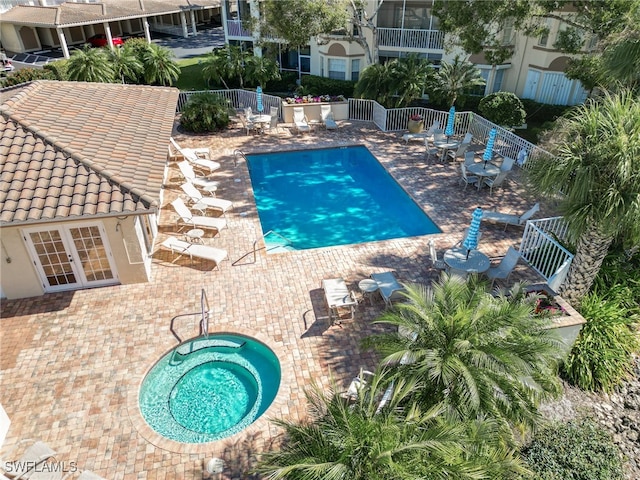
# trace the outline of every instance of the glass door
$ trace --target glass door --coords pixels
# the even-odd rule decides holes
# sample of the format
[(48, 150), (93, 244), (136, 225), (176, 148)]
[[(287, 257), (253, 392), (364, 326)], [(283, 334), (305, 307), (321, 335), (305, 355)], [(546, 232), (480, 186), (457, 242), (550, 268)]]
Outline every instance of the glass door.
[(84, 224), (71, 226), (61, 226), (56, 228), (42, 229), (37, 228), (25, 230), (25, 239), (34, 259), (34, 263), (42, 279), (43, 285), (46, 292), (84, 288), (119, 283), (113, 265), (111, 252), (106, 242), (106, 236), (102, 234), (103, 227), (99, 224)]

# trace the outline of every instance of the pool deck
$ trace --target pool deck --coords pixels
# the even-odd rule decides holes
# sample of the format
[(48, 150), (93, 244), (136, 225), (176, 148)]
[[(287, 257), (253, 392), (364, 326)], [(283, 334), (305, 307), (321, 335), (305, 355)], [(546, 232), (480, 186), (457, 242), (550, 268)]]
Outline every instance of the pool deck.
[[(226, 216), (229, 227), (214, 238), (204, 238), (207, 244), (228, 250), (230, 259), (213, 271), (210, 262), (180, 258), (160, 249), (154, 255), (152, 282), (52, 294), (40, 297), (2, 302), (1, 316), (0, 363), (3, 384), (0, 399), (12, 422), (3, 451), (23, 438), (42, 439), (58, 452), (57, 461), (73, 462), (108, 479), (204, 479), (203, 460), (215, 456), (223, 458), (227, 465), (224, 478), (250, 478), (241, 475), (254, 456), (279, 438), (280, 431), (267, 420), (271, 417), (297, 420), (306, 417), (304, 390), (314, 382), (328, 389), (333, 378), (344, 390), (361, 367), (373, 368), (376, 360), (371, 352), (363, 352), (358, 344), (364, 336), (384, 328), (370, 324), (385, 308), (381, 298), (360, 303), (355, 320), (331, 327), (320, 287), (323, 278), (341, 277), (357, 292), (357, 282), (375, 272), (394, 271), (402, 281), (429, 283), (438, 276), (429, 259), (428, 240), (435, 237), (439, 253), (460, 240), (475, 207), (523, 213), (535, 202), (516, 180), (489, 196), (489, 189), (462, 188), (458, 164), (425, 163), (423, 143), (402, 141), (403, 132), (383, 133), (369, 123), (341, 121), (339, 130), (327, 131), (317, 128), (309, 134), (295, 135), (285, 126), (279, 133), (247, 136), (237, 127), (216, 136), (188, 136), (175, 131), (175, 138), (184, 147), (210, 146), (222, 167), (214, 176), (221, 181), (217, 196), (234, 201), (234, 208)], [(247, 169), (243, 160), (234, 165), (233, 153), (236, 148), (246, 153), (339, 146), (365, 145), (441, 228), (443, 234), (277, 254), (253, 253), (254, 241), (260, 243), (261, 232)], [(270, 346), (280, 358), (284, 378), (275, 402), (265, 415), (245, 431), (223, 441), (195, 446), (179, 444), (157, 436), (144, 422), (137, 408), (138, 387), (147, 369), (177, 343), (168, 328), (172, 316), (198, 310), (201, 289), (205, 289), (212, 312), (210, 331), (236, 332), (253, 336)], [(523, 228), (484, 224), (479, 249), (491, 257), (502, 256), (510, 245), (519, 245)], [(175, 230), (175, 214), (168, 203), (181, 193), (177, 166), (170, 162), (170, 177), (164, 194), (159, 241)], [(521, 263), (509, 280), (541, 281), (534, 272)], [(197, 322), (178, 322), (178, 331), (186, 338), (197, 335)], [(549, 206), (543, 203), (539, 218), (554, 215)]]

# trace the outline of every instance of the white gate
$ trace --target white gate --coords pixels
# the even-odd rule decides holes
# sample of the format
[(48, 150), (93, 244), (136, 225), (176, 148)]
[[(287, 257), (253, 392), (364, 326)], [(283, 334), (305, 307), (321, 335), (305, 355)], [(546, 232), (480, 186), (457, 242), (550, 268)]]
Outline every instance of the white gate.
[(523, 259), (538, 273), (548, 281), (555, 275), (566, 274), (574, 255), (559, 243), (567, 239), (567, 226), (562, 217), (554, 217), (545, 219), (529, 220), (525, 227), (520, 247), (520, 253)]

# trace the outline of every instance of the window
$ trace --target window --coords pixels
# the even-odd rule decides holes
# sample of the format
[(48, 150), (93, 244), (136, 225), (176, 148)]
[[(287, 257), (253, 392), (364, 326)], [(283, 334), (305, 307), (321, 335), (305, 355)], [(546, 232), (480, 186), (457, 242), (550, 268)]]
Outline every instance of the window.
[(538, 42), (538, 46), (545, 47), (546, 47), (549, 39), (550, 21), (550, 19), (546, 19), (546, 23), (542, 26), (546, 28), (545, 34), (544, 32), (539, 38)]
[(358, 81), (359, 79), (360, 67), (360, 59), (353, 59), (351, 62), (351, 80), (354, 81)]
[(494, 76), (493, 85), (490, 92), (494, 93), (500, 91), (502, 87), (503, 80), (505, 69), (497, 69)]
[(334, 59), (330, 58), (328, 61), (329, 78), (341, 80), (346, 80), (346, 59)]
[(513, 38), (514, 28), (513, 30), (514, 23), (513, 19), (508, 19), (504, 24), (503, 28), (503, 32), (502, 45), (504, 46), (513, 45)]

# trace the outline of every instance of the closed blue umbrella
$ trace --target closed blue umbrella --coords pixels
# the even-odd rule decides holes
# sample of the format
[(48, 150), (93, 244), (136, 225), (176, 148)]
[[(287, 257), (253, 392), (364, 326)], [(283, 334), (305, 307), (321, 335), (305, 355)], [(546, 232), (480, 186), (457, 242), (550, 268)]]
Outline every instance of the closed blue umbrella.
[(481, 208), (477, 207), (474, 211), (472, 215), (472, 220), (467, 232), (467, 235), (462, 245), (467, 249), (467, 258), (470, 251), (477, 249), (478, 243), (478, 239), (483, 212)]
[(493, 128), (489, 133), (487, 144), (483, 155), (483, 160), (486, 162), (492, 159), (493, 151), (494, 144), (497, 132), (495, 128)]
[(455, 109), (455, 108), (456, 107), (452, 106), (449, 111), (449, 114), (447, 123), (445, 131), (445, 135), (448, 137), (452, 136), (454, 132)]
[(261, 86), (258, 86), (256, 90), (257, 111), (261, 113), (264, 109), (263, 104), (263, 94)]

